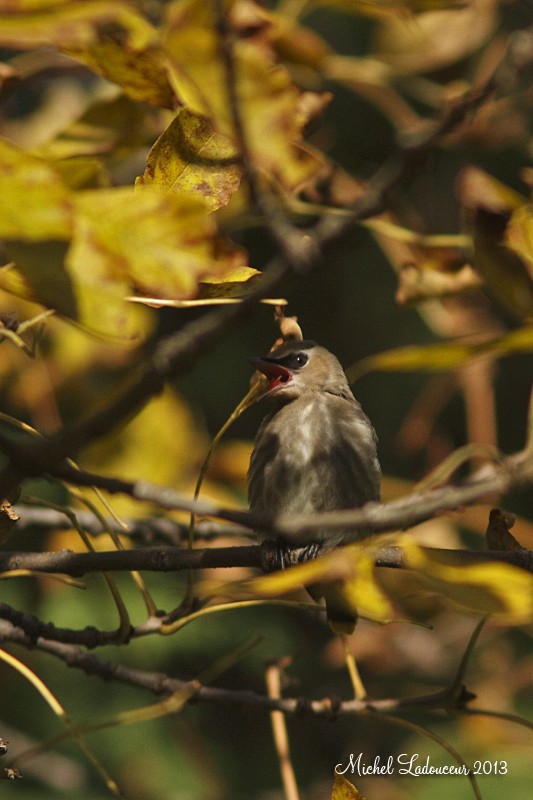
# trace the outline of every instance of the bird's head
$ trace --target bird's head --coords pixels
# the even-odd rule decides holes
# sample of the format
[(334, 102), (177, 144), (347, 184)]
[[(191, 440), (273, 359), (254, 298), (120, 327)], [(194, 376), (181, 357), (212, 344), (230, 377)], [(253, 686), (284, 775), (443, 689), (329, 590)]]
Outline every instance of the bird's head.
[(284, 402), (293, 400), (304, 394), (325, 391), (341, 396), (350, 397), (351, 393), (341, 366), (336, 357), (326, 349), (309, 340), (287, 342), (263, 358), (253, 358), (252, 362), (256, 369), (265, 375), (269, 382), (269, 395)]

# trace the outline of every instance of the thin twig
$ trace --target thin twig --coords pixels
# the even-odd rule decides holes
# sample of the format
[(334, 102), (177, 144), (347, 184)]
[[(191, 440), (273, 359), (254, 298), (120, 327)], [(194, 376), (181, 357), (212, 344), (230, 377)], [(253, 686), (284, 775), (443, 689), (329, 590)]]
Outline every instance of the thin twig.
[[(110, 528), (122, 536), (146, 545), (162, 542), (175, 545), (182, 545), (187, 541), (188, 525), (168, 517), (131, 518), (123, 520), (126, 528), (110, 517), (105, 517), (102, 522), (90, 511), (75, 511), (80, 524), (90, 535), (95, 536), (107, 534)], [(72, 528), (72, 524), (62, 511), (58, 511), (38, 505), (29, 506), (25, 504), (17, 504), (12, 508), (19, 517), (16, 528), (19, 535), (31, 529), (56, 530), (67, 530)], [(250, 534), (246, 528), (233, 525), (225, 525), (214, 521), (202, 520), (195, 524), (195, 540), (210, 541), (218, 538), (239, 537)]]
[[(300, 796), (290, 753), (288, 734), (284, 715), (279, 710), (273, 710), (270, 715), (274, 742), (278, 760), (286, 800), (299, 800)], [(266, 666), (265, 677), (268, 697), (272, 699), (281, 699), (281, 669), (279, 663), (271, 663)]]
[[(288, 716), (299, 717), (305, 716), (330, 719), (340, 716), (358, 716), (364, 714), (386, 714), (409, 710), (436, 710), (449, 709), (453, 700), (448, 689), (439, 692), (411, 697), (339, 701), (328, 697), (312, 700), (303, 697), (275, 699), (247, 690), (232, 690), (208, 686), (200, 686), (191, 702), (212, 703), (242, 707), (257, 711), (270, 712), (277, 710)], [(39, 637), (35, 639), (7, 621), (0, 619), (0, 636), (4, 641), (45, 652), (61, 660), (68, 666), (83, 670), (86, 674), (98, 676), (106, 680), (113, 680), (147, 690), (158, 696), (168, 696), (183, 689), (187, 682), (173, 678), (163, 673), (139, 669), (97, 656), (76, 645), (52, 641)]]

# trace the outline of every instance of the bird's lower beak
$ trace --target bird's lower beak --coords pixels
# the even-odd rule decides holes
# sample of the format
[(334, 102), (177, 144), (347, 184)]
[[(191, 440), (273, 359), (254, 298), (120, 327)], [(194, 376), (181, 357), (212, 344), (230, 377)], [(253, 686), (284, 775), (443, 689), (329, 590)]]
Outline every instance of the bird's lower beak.
[(266, 376), (269, 381), (269, 391), (271, 392), (288, 383), (292, 378), (292, 371), (274, 361), (267, 358), (253, 358), (249, 360), (257, 370)]

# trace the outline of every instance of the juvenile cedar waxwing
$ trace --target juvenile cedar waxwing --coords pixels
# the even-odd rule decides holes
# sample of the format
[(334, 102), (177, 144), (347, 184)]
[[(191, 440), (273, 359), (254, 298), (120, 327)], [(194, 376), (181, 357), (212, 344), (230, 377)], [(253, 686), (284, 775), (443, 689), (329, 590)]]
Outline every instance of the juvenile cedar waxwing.
[[(324, 348), (309, 340), (285, 343), (265, 358), (252, 360), (255, 366), (269, 381), (268, 395), (276, 406), (264, 419), (257, 433), (248, 473), (248, 489), (251, 510), (260, 513), (293, 514), (359, 507), (380, 497), (380, 470), (376, 449), (377, 439), (374, 429), (351, 392), (342, 368), (337, 358)], [(326, 528), (312, 533), (313, 539), (295, 537), (285, 546), (304, 546), (310, 557), (336, 546), (369, 536), (372, 531), (368, 529), (331, 531)], [(329, 621), (335, 630), (352, 631), (355, 621), (354, 611), (343, 606), (339, 585), (316, 585), (308, 589), (315, 600), (325, 595)]]

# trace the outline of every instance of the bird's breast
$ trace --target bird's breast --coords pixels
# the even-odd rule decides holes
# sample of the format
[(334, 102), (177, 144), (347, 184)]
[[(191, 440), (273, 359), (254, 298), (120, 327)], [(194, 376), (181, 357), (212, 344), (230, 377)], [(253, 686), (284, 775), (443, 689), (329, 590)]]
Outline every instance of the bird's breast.
[(249, 492), (251, 509), (266, 513), (298, 513), (346, 508), (360, 505), (379, 496), (379, 468), (377, 464), (374, 434), (367, 419), (356, 403), (331, 395), (319, 396), (303, 398), (281, 407), (266, 418), (258, 432), (250, 464), (249, 477)]

